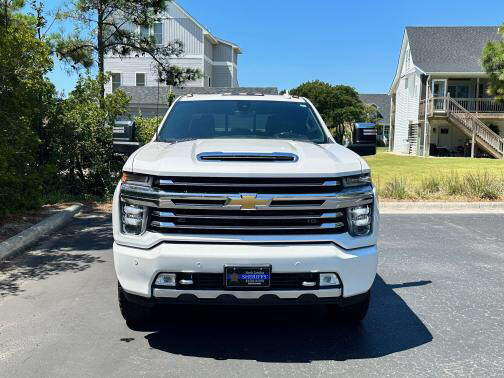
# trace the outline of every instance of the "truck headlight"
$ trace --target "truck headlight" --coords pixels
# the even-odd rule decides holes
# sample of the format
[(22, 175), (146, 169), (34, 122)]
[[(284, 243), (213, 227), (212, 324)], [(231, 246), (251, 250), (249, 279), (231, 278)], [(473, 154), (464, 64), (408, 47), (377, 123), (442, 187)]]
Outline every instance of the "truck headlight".
[(366, 185), (371, 184), (371, 175), (368, 173), (364, 174), (363, 174), (345, 177), (343, 179), (343, 185), (346, 187), (353, 187)]
[(145, 226), (147, 221), (147, 208), (143, 206), (133, 205), (123, 203), (121, 213), (122, 229), (123, 233), (133, 235), (138, 235), (142, 234), (145, 230)]
[(354, 236), (362, 236), (366, 235), (370, 233), (372, 228), (372, 205), (364, 205), (362, 206), (353, 207), (348, 209), (348, 219), (349, 233)]

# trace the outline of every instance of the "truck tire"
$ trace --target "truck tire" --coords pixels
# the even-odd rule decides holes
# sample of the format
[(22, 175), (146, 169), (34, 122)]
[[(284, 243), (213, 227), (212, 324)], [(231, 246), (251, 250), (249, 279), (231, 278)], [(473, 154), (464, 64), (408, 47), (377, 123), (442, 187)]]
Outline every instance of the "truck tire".
[(153, 318), (153, 308), (140, 305), (132, 302), (127, 299), (122, 288), (118, 282), (118, 298), (119, 306), (121, 314), (126, 322), (130, 327), (136, 328), (147, 325)]
[(351, 325), (356, 325), (360, 323), (365, 317), (368, 311), (370, 300), (370, 292), (368, 291), (362, 301), (348, 306), (341, 306), (333, 304), (328, 305), (328, 310), (330, 318), (340, 323)]

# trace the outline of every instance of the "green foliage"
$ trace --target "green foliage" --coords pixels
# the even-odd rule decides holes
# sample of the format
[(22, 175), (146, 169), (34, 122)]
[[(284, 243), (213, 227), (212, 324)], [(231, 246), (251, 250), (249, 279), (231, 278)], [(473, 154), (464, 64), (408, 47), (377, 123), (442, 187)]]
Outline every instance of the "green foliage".
[(159, 124), (159, 118), (149, 118), (135, 117), (136, 135), (137, 140), (143, 144), (146, 144), (150, 142), (154, 136), (154, 135)]
[(364, 121), (370, 117), (370, 109), (362, 103), (356, 91), (352, 87), (341, 85), (334, 86), (328, 83), (317, 81), (313, 81), (304, 83), (289, 92), (290, 94), (308, 98), (315, 106), (330, 129), (337, 142), (342, 143), (346, 132), (353, 122)]
[[(0, 185), (0, 216), (10, 212), (34, 207), (40, 205), (44, 182), (41, 173), (44, 169), (43, 164), (46, 155), (45, 125), (44, 118), (54, 99), (54, 86), (46, 80), (45, 75), (52, 67), (49, 46), (43, 41), (36, 38), (36, 22), (33, 17), (24, 16), (17, 13), (23, 2), (13, 1), (3, 3), (0, 12), (0, 18), (2, 22), (0, 36)], [(3, 5), (8, 5), (6, 13)]]
[(496, 100), (504, 102), (504, 24), (499, 30), (503, 40), (494, 42), (490, 41), (488, 42), (483, 51), (481, 59), (483, 67), (489, 76), (488, 90), (488, 94), (495, 97)]
[(500, 135), (500, 129), (497, 125), (493, 124), (489, 124), (488, 126), (490, 129), (492, 131), (498, 135)]
[(107, 76), (100, 76), (96, 79), (86, 78), (79, 78), (75, 88), (63, 102), (52, 131), (51, 146), (51, 152), (61, 176), (65, 192), (76, 194), (83, 193), (100, 196), (104, 196), (111, 191), (116, 181), (121, 168), (121, 161), (114, 157), (112, 145), (112, 125), (115, 118), (125, 113), (129, 98), (121, 91), (116, 91), (102, 99), (100, 90), (104, 80), (108, 80)]
[[(104, 74), (104, 55), (111, 54), (121, 56), (128, 56), (132, 54), (149, 55), (154, 61), (154, 68), (158, 73), (158, 81), (171, 85), (179, 86), (186, 82), (201, 77), (200, 71), (196, 69), (173, 66), (169, 63), (171, 58), (181, 56), (184, 52), (184, 47), (182, 42), (178, 40), (158, 46), (153, 35), (143, 36), (129, 25), (137, 25), (143, 28), (151, 27), (168, 5), (171, 0), (102, 0), (98, 2), (94, 0), (72, 0), (66, 11), (59, 13), (59, 18), (73, 21), (77, 27), (73, 32), (67, 35), (57, 34), (53, 37), (58, 57), (75, 67), (82, 66), (88, 69), (97, 63), (99, 73)], [(100, 91), (104, 96), (104, 85)]]

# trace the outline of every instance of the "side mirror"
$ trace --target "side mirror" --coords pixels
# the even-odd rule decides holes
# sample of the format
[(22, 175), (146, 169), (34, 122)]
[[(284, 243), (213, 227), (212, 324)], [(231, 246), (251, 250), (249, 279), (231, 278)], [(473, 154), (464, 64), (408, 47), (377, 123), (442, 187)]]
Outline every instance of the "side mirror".
[(113, 143), (113, 150), (115, 154), (129, 156), (139, 148), (141, 147), (141, 144), (138, 142), (118, 141), (114, 140)]
[(115, 121), (113, 128), (113, 150), (116, 154), (125, 156), (129, 156), (138, 149), (141, 145), (139, 142), (135, 141), (135, 125), (133, 121), (129, 120), (121, 120), (119, 119)]
[(361, 156), (368, 156), (375, 155), (376, 153), (376, 145), (364, 144), (351, 144), (347, 146), (346, 147)]

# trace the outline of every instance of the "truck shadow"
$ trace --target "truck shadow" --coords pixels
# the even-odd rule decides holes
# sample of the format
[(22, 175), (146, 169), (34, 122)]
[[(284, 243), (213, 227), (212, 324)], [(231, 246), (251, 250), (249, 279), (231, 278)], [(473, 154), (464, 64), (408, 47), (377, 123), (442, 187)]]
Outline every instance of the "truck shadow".
[(393, 289), (426, 285), (432, 281), (411, 282), (398, 285), (388, 285), (377, 275), (372, 291), (372, 300), (369, 312), (361, 327), (346, 327), (336, 324), (327, 317), (326, 310), (323, 306), (233, 307), (229, 306), (195, 307), (174, 307), (168, 308), (161, 313), (158, 329), (145, 336), (151, 347), (169, 353), (187, 356), (210, 358), (218, 360), (235, 359), (268, 362), (307, 362), (323, 360), (341, 360), (379, 357), (416, 347), (431, 341), (433, 337), (424, 324)]

